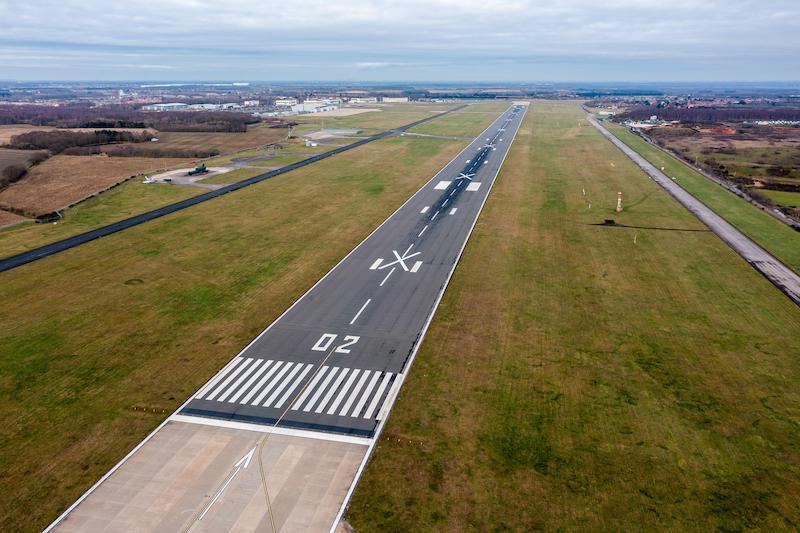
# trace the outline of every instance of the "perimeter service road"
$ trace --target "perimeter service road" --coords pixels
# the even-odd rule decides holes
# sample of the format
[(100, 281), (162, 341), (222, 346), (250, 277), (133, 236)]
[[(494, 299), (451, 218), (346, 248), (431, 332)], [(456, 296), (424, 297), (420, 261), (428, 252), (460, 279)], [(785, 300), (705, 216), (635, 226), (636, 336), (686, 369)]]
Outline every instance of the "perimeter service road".
[(527, 103), (512, 106), (203, 387), (191, 399), (67, 511), (50, 527), (62, 531), (99, 530), (193, 531), (324, 531), (335, 528), (390, 410), (527, 109)]
[(671, 179), (627, 145), (618, 139), (590, 115), (589, 121), (609, 140), (631, 159), (651, 177), (725, 242), (797, 304), (800, 305), (800, 276), (729, 223)]

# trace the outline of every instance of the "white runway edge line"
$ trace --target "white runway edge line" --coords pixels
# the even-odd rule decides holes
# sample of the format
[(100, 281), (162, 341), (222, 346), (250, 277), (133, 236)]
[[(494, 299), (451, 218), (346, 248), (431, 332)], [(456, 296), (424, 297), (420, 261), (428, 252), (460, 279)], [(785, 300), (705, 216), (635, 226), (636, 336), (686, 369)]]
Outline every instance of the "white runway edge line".
[[(254, 344), (299, 303), (304, 298), (329, 276), (343, 263), (365, 242), (436, 179), (451, 164), (459, 157), (463, 155), (472, 143), (469, 143), (466, 147), (441, 168), (431, 179), (426, 182), (388, 217), (371, 232), (330, 270), (324, 275), (299, 298), (293, 303), (264, 330), (249, 343), (219, 371), (225, 371), (239, 357)], [(138, 444), (82, 495), (48, 526), (42, 533), (49, 533), (108, 478), (112, 475), (131, 457), (160, 431), (169, 421), (185, 422), (186, 415), (178, 415), (194, 398), (193, 394), (168, 417)], [(201, 390), (208, 387), (218, 374), (214, 374), (200, 389)], [(494, 126), (505, 114), (505, 112), (485, 129), (484, 133)], [(203, 419), (208, 421), (210, 425), (218, 424), (222, 420)], [(324, 438), (328, 435), (334, 435), (320, 433), (318, 438)], [(339, 519), (338, 515), (333, 525), (338, 524)], [(331, 438), (327, 440), (337, 440)]]
[[(481, 204), (474, 220), (445, 282), (442, 286), (432, 308), (431, 312), (414, 347), (403, 372), (397, 376), (395, 381), (398, 392), (402, 386), (406, 376), (410, 373), (417, 353), (422, 343), (446, 289), (453, 275), (471, 235), (494, 185), (507, 156), (511, 149), (517, 133), (523, 122), (529, 106), (525, 105), (517, 127), (514, 132), (509, 147), (504, 156)], [(384, 402), (385, 416), (381, 418), (374, 435), (371, 440), (367, 451), (359, 467), (337, 515), (328, 533), (335, 533), (350, 500), (379, 439), (393, 405), (388, 399)], [(484, 133), (490, 129), (505, 116), (507, 110), (484, 131)], [(427, 183), (434, 181), (438, 174)], [(440, 173), (451, 164), (447, 164)], [(468, 145), (464, 151), (469, 150)]]

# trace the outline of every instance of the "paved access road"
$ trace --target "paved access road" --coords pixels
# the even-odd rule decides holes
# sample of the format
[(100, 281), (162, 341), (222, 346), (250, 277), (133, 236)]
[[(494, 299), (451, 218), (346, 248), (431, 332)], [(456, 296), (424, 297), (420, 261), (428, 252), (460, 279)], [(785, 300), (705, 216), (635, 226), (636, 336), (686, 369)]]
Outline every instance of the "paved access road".
[(372, 437), (391, 406), (412, 357), (467, 240), (523, 118), (527, 106), (514, 104), (447, 166), (209, 382), (180, 412), (185, 415), (367, 437)]
[(618, 139), (590, 116), (589, 121), (608, 139), (628, 156), (654, 180), (664, 188), (675, 198), (748, 262), (800, 306), (800, 276), (729, 223), (671, 179), (627, 145)]

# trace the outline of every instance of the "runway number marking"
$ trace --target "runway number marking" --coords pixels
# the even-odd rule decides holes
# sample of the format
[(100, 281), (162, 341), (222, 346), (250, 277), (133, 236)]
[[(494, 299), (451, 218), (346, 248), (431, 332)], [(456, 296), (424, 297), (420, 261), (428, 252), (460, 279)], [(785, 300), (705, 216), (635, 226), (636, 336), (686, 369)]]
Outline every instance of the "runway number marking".
[[(331, 347), (338, 337), (338, 334), (328, 333), (323, 333), (323, 334), (312, 348), (313, 351), (326, 351)], [(343, 338), (344, 343), (338, 346), (334, 351), (334, 353), (348, 354), (352, 352), (348, 347), (349, 347), (355, 344), (360, 340), (360, 336), (346, 335)]]

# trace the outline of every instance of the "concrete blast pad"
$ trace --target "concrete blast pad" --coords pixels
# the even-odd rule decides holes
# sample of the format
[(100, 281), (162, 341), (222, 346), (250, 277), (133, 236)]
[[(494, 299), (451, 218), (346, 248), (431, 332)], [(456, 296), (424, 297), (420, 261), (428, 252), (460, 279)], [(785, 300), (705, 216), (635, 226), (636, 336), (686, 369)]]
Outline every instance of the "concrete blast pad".
[[(181, 422), (170, 421), (81, 502), (54, 530), (59, 532), (84, 531), (272, 531), (273, 521), (277, 531), (328, 531), (332, 524), (367, 450), (366, 445)], [(268, 488), (271, 513), (262, 483), (262, 470)], [(243, 460), (256, 447), (249, 461)]]

